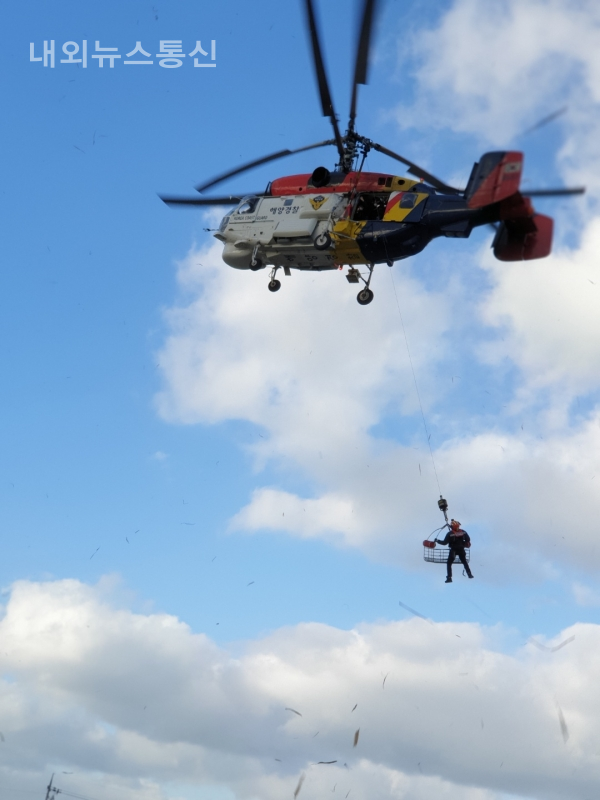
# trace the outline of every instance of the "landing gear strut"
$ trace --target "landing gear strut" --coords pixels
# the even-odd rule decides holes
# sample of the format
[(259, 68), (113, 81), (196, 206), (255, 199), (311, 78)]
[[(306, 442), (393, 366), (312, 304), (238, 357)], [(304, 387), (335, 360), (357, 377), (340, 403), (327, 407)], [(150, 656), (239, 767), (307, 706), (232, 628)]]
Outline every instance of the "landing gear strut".
[(277, 271), (278, 267), (274, 267), (271, 271), (270, 276), (270, 280), (268, 286), (269, 291), (273, 292), (277, 292), (281, 287), (281, 282), (275, 278)]
[(259, 246), (257, 243), (253, 249), (250, 261), (250, 268), (252, 271), (256, 271), (262, 268), (263, 266), (262, 260), (258, 256), (258, 252)]
[(363, 277), (357, 268), (351, 266), (346, 277), (349, 283), (358, 283), (361, 279), (366, 286), (358, 293), (357, 298), (358, 303), (362, 305), (367, 305), (373, 301), (374, 294), (370, 288), (370, 284), (373, 273), (374, 265), (373, 263), (366, 266), (369, 268), (369, 274), (367, 280)]

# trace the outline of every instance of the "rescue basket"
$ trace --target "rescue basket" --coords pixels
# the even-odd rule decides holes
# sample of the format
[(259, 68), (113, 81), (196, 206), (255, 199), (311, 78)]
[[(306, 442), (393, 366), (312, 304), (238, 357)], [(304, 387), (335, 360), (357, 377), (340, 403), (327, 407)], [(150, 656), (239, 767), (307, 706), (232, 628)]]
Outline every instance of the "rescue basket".
[[(427, 539), (423, 541), (424, 551), (423, 557), (426, 562), (435, 563), (446, 563), (451, 549), (445, 547), (439, 548), (436, 546), (436, 542)], [(470, 553), (469, 548), (465, 548), (466, 562), (470, 563)], [(453, 563), (456, 564), (461, 564), (460, 560), (456, 554)]]

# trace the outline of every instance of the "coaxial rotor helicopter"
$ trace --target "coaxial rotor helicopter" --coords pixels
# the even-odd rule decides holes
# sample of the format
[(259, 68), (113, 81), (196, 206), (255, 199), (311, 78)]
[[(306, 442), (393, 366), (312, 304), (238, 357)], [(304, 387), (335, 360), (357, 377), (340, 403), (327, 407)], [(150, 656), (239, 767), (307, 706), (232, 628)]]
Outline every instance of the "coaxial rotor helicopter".
[[(475, 227), (491, 224), (497, 229), (492, 245), (495, 256), (502, 261), (530, 260), (547, 256), (551, 252), (553, 219), (535, 212), (531, 197), (582, 194), (584, 188), (572, 188), (519, 191), (524, 155), (516, 151), (488, 152), (474, 165), (467, 186), (462, 190), (449, 185), (408, 159), (358, 133), (356, 129), (358, 86), (367, 83), (369, 53), (377, 0), (364, 0), (358, 39), (348, 125), (342, 136), (332, 101), (324, 64), (313, 0), (303, 0), (323, 115), (330, 118), (334, 138), (291, 150), (281, 150), (232, 169), (196, 187), (200, 194), (232, 177), (287, 156), (327, 146), (336, 146), (339, 160), (332, 171), (320, 165), (312, 173), (287, 176), (272, 180), (263, 193), (194, 197), (160, 196), (169, 206), (236, 206), (223, 218), (215, 237), (224, 243), (223, 259), (231, 268), (257, 270), (270, 266), (269, 291), (278, 291), (282, 285), (276, 276), (280, 268), (289, 276), (292, 269), (322, 271), (348, 267), (347, 281), (364, 284), (356, 298), (362, 306), (374, 299), (370, 285), (375, 264), (392, 264), (422, 251), (435, 237), (468, 238)], [(412, 178), (362, 170), (369, 151), (377, 151), (405, 165)], [(357, 267), (367, 266), (365, 275)]]

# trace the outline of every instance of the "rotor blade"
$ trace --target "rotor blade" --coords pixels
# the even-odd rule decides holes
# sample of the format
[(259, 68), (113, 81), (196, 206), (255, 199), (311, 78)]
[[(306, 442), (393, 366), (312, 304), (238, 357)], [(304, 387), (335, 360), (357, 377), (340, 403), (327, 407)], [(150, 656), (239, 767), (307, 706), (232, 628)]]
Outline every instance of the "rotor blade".
[(523, 196), (532, 197), (557, 196), (574, 195), (585, 194), (586, 188), (585, 187), (577, 187), (573, 188), (551, 189), (529, 190), (522, 190), (521, 193)]
[(364, 0), (362, 22), (358, 40), (355, 65), (354, 81), (353, 83), (349, 125), (349, 130), (353, 131), (356, 115), (358, 87), (359, 84), (365, 85), (367, 82), (368, 63), (373, 22), (376, 4), (376, 0)]
[(568, 111), (568, 106), (565, 106), (560, 109), (545, 117), (540, 120), (535, 124), (526, 130), (524, 131), (522, 135), (526, 135), (533, 132), (538, 129), (553, 121)]
[[(161, 200), (170, 206), (201, 206), (236, 205), (244, 196), (248, 196), (252, 193), (246, 193), (242, 195), (236, 195), (207, 198), (163, 196), (159, 195)], [(262, 196), (262, 193), (251, 195), (254, 196)]]
[(422, 178), (431, 185), (442, 192), (448, 194), (462, 194), (461, 190), (457, 189), (446, 184), (417, 165), (385, 147), (374, 142), (372, 142), (370, 147), (408, 166), (409, 168), (408, 172), (417, 177)]
[(316, 74), (323, 115), (329, 116), (334, 130), (335, 141), (341, 160), (344, 161), (344, 149), (332, 101), (324, 65), (312, 0), (305, 0), (305, 6), (313, 53), (313, 58)]
[(336, 144), (336, 140), (331, 139), (292, 150), (286, 149), (255, 160), (220, 175), (203, 184), (196, 186), (196, 191), (201, 192), (229, 178), (266, 163), (294, 154), (324, 146)]

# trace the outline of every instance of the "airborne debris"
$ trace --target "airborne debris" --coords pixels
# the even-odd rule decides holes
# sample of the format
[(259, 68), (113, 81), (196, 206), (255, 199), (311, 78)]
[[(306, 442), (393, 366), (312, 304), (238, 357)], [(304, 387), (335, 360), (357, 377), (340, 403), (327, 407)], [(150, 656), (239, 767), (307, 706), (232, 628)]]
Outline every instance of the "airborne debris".
[(297, 797), (301, 789), (303, 783), (305, 779), (305, 775), (303, 772), (300, 777), (297, 785), (293, 795), (295, 799)]
[(533, 644), (539, 649), (544, 650), (548, 652), (555, 652), (561, 649), (571, 642), (575, 639), (575, 634), (554, 647), (549, 647), (538, 642), (535, 639), (531, 638), (528, 641)]
[(337, 760), (333, 760), (331, 761), (320, 761), (315, 763), (318, 765), (322, 764), (325, 765), (333, 764), (337, 763)]
[(355, 705), (352, 710), (351, 713), (357, 708), (358, 703), (356, 704)]
[(564, 743), (566, 744), (569, 738), (569, 733), (564, 716), (560, 707), (561, 706), (557, 706), (558, 710), (558, 714), (561, 731)]
[(383, 689), (384, 689), (386, 680), (389, 674), (388, 672), (383, 679), (382, 688)]
[(360, 731), (360, 727), (359, 729), (357, 729), (354, 735), (354, 738), (353, 747), (356, 747), (358, 743)]
[(302, 717), (302, 714), (293, 708), (287, 707), (283, 710), (288, 710)]
[(408, 611), (412, 614), (423, 619), (427, 621), (431, 624), (433, 624), (433, 622), (422, 614), (417, 611), (409, 606), (405, 604), (401, 601), (399, 601), (399, 605)]
[(523, 132), (523, 136), (536, 130), (553, 121), (567, 112), (569, 106), (565, 106), (549, 115), (543, 118), (535, 124)]

